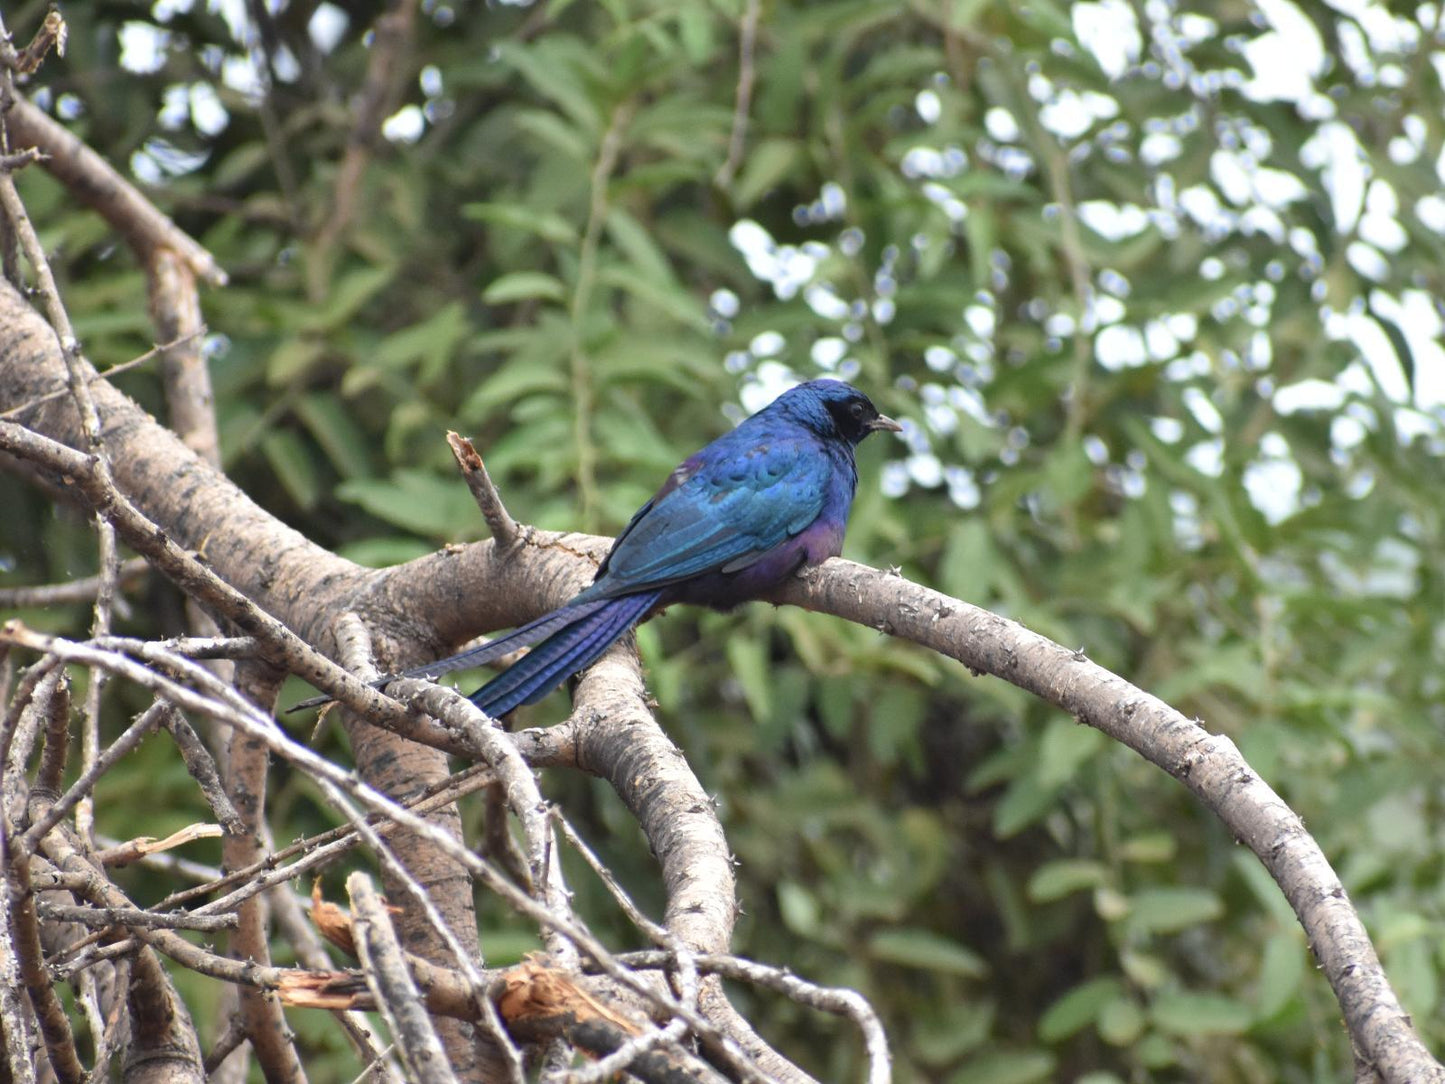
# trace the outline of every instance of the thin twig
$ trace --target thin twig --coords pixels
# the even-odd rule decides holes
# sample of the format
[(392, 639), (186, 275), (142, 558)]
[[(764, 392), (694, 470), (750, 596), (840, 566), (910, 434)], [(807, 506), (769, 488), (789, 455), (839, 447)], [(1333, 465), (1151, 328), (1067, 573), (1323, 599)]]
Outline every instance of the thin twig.
[(346, 884), (353, 914), (353, 927), (357, 935), (355, 941), (368, 984), (389, 1027), (398, 1051), (414, 1079), (446, 1083), (457, 1081), (410, 972), (385, 908), (365, 872), (355, 872), (348, 877)]
[(15, 145), (36, 145), (47, 157), (44, 167), (67, 187), (78, 202), (90, 207), (106, 219), (148, 263), (148, 254), (159, 247), (179, 252), (197, 276), (212, 286), (225, 285), (228, 279), (211, 254), (181, 229), (98, 154), (57, 121), (30, 102), (17, 97), (5, 119)]
[(59, 10), (51, 8), (30, 43), (9, 61), (17, 74), (28, 75), (37, 71), (52, 48), (60, 58), (65, 55), (68, 31), (65, 21)]
[[(97, 575), (62, 583), (20, 587), (0, 588), (0, 609), (45, 608), (93, 601), (100, 590), (104, 576)], [(123, 588), (133, 587), (142, 579), (149, 567), (143, 558), (134, 558), (122, 563), (117, 585)]]
[(464, 478), (498, 547), (503, 550), (509, 549), (519, 538), (521, 527), (507, 510), (495, 485), (490, 477), (483, 460), (470, 440), (453, 431), (448, 431), (446, 438)]
[[(86, 374), (87, 382), (107, 381), (114, 377), (138, 368), (161, 356), (167, 351), (180, 347), (205, 335), (206, 331), (204, 327), (187, 335), (163, 344), (158, 344), (135, 358), (102, 371), (96, 370)], [(69, 388), (62, 388), (37, 397), (0, 413), (0, 419), (11, 419), (28, 412), (41, 405), (69, 394)]]
[(96, 929), (108, 929), (114, 927), (193, 930), (205, 932), (216, 932), (237, 927), (238, 919), (234, 914), (212, 915), (195, 915), (182, 912), (169, 914), (134, 908), (100, 907), (54, 904), (42, 902), (36, 906), (40, 917), (60, 922), (72, 922)]
[(719, 188), (728, 189), (742, 163), (746, 147), (746, 141), (755, 76), (755, 52), (761, 5), (760, 0), (748, 0), (739, 25), (739, 71), (732, 126), (726, 158), (714, 176), (714, 182)]
[(51, 805), (46, 814), (28, 828), (18, 841), (18, 848), (27, 853), (35, 853), (40, 840), (73, 809), (92, 794), (95, 786), (101, 776), (135, 748), (161, 723), (168, 712), (174, 710), (169, 704), (158, 700), (139, 716), (103, 754), (97, 757), (63, 795)]

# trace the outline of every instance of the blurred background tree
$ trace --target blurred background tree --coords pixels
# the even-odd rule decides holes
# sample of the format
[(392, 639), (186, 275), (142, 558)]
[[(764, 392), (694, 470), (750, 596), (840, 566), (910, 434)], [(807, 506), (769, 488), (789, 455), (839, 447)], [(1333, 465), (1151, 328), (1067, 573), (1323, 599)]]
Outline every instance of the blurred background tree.
[[(1442, 289), (1445, 9), (1436, 3), (1259, 3), (693, 0), (471, 5), (354, 2), (72, 3), (69, 48), (27, 91), (132, 177), (218, 257), (233, 281), (204, 298), (226, 470), (258, 501), (321, 543), (365, 564), (388, 564), (482, 532), (441, 436), (450, 426), (473, 436), (518, 518), (548, 527), (614, 532), (679, 459), (795, 379), (830, 373), (858, 381), (907, 431), (865, 448), (848, 552), (1026, 622), (1228, 734), (1314, 831), (1367, 920), (1391, 977), (1431, 1047), (1445, 1049), (1445, 789)], [(662, 718), (721, 802), (748, 912), (736, 950), (862, 990), (885, 1015), (904, 1081), (1336, 1081), (1352, 1072), (1348, 1042), (1293, 916), (1268, 877), (1173, 780), (1019, 692), (837, 620), (757, 606), (730, 616), (677, 612), (643, 630), (642, 649)], [(19, 178), (92, 359), (119, 363), (149, 346), (144, 276), (96, 218), (35, 168)], [(89, 526), (14, 478), (0, 475), (0, 583), (46, 582), (95, 567)], [(570, 778), (549, 786), (644, 899), (652, 865), (629, 817), (606, 788)], [(856, 1077), (862, 1053), (845, 1026), (757, 999), (749, 1016), (824, 1080)], [(201, 815), (179, 768), (133, 760), (129, 796), (113, 778), (99, 824), (123, 835), (131, 798), (164, 806), (174, 772), (177, 826)], [(280, 778), (272, 809), (277, 837), (321, 827), (315, 795)], [(350, 1054), (316, 1047), (312, 1080), (351, 1079)], [(22, 616), (42, 628), (83, 629), (81, 607)], [(160, 594), (129, 625), (152, 634), (172, 619)], [(141, 371), (119, 382), (159, 411), (158, 387)], [(511, 919), (484, 903), (494, 962)], [(395, 56), (394, 81), (367, 85), (376, 49)], [(6, 14), (19, 35), (44, 15), (35, 1)], [(377, 112), (379, 136), (358, 125), (356, 102)]]

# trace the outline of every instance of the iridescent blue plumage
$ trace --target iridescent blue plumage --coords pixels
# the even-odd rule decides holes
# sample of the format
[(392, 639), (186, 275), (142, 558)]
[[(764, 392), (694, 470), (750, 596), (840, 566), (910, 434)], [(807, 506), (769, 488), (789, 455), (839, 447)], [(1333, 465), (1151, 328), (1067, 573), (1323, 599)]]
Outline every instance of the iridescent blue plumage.
[(652, 612), (679, 601), (726, 609), (769, 592), (806, 565), (812, 565), (839, 554), (857, 479), (853, 448), (872, 431), (899, 429), (860, 392), (842, 381), (820, 380), (801, 384), (682, 463), (620, 534), (591, 584), (564, 606), (487, 644), (409, 673), (431, 675), (484, 664), (523, 646), (538, 645), (470, 697), (489, 715), (500, 716), (519, 705), (537, 701), (572, 674), (586, 667), (620, 636)]

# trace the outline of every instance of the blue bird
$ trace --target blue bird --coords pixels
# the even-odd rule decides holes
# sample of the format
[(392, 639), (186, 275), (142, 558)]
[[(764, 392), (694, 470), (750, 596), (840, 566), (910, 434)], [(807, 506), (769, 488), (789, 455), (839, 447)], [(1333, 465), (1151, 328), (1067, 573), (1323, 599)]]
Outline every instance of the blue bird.
[(448, 671), (482, 665), (524, 646), (537, 645), (528, 653), (469, 697), (489, 716), (500, 717), (520, 705), (535, 703), (570, 676), (591, 664), (617, 639), (647, 616), (675, 603), (695, 603), (723, 610), (770, 593), (799, 570), (839, 554), (857, 481), (854, 448), (873, 431), (899, 431), (899, 424), (880, 414), (866, 395), (844, 382), (824, 379), (802, 383), (680, 464), (653, 497), (636, 512), (599, 567), (593, 583), (561, 607), (487, 644), (407, 672), (404, 676), (434, 677)]

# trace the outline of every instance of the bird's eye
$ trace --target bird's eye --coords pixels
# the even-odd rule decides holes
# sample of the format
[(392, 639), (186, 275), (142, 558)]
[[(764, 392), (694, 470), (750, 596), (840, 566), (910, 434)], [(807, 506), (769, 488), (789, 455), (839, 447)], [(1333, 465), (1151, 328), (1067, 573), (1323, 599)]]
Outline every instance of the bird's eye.
[(857, 419), (861, 419), (864, 412), (864, 408), (862, 402), (854, 402), (850, 408), (850, 412), (853, 417)]

